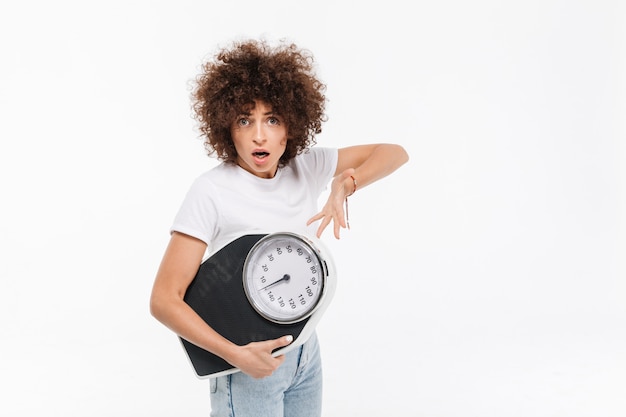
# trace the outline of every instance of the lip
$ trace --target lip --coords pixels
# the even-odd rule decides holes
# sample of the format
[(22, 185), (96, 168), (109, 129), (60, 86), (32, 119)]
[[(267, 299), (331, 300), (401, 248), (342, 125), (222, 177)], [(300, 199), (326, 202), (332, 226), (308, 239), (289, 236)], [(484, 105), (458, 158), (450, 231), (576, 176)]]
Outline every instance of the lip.
[[(270, 154), (266, 149), (259, 148), (252, 150), (251, 155), (257, 165), (258, 164), (262, 164), (267, 161)], [(262, 156), (258, 156), (259, 152), (265, 154)]]

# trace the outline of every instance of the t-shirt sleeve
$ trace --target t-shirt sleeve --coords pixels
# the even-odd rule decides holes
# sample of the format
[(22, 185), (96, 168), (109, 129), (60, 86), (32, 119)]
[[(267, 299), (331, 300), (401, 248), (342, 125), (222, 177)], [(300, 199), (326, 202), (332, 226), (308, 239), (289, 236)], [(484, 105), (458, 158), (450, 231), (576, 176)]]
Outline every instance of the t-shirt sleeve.
[(338, 150), (334, 148), (318, 147), (314, 147), (304, 154), (303, 155), (305, 170), (309, 172), (311, 178), (315, 180), (314, 186), (316, 187), (315, 194), (320, 194), (325, 190), (335, 173), (338, 161)]
[(176, 216), (170, 229), (170, 233), (177, 232), (183, 233), (203, 241), (208, 245), (214, 236), (218, 213), (215, 202), (215, 194), (209, 181), (203, 177), (199, 177), (193, 183), (186, 195)]

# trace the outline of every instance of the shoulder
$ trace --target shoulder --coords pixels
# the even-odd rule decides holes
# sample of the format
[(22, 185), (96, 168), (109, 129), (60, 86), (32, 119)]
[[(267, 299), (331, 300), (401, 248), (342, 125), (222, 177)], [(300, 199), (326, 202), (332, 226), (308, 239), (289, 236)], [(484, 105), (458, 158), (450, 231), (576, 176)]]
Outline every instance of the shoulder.
[(327, 165), (335, 167), (338, 159), (338, 149), (325, 147), (314, 147), (308, 149), (293, 159), (296, 165), (301, 165), (311, 167), (316, 167)]
[(292, 160), (290, 164), (296, 175), (300, 175), (305, 181), (313, 186), (318, 192), (324, 189), (329, 180), (333, 177), (336, 171), (338, 162), (338, 149), (334, 148), (319, 147), (315, 147), (307, 150)]
[(220, 195), (221, 191), (225, 184), (232, 184), (233, 180), (231, 172), (232, 170), (227, 167), (220, 165), (202, 173), (195, 178), (193, 180), (187, 191), (184, 201), (186, 205), (193, 202), (205, 202), (203, 204), (213, 201)]

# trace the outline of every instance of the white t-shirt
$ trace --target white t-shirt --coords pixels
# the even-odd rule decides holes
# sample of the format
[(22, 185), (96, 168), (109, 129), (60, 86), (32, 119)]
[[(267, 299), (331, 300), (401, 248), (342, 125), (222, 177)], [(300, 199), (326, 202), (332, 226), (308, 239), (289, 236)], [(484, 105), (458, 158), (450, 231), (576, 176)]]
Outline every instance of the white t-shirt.
[(193, 183), (184, 200), (171, 228), (171, 232), (175, 231), (183, 233), (204, 241), (208, 245), (207, 254), (210, 255), (237, 238), (246, 234), (261, 234), (286, 231), (313, 236), (318, 226), (318, 221), (307, 227), (306, 222), (318, 212), (318, 199), (332, 178), (337, 166), (338, 156), (338, 149), (318, 147), (310, 149), (292, 159), (285, 167), (279, 168), (274, 178), (268, 179), (257, 177), (237, 165), (223, 163), (199, 176)]

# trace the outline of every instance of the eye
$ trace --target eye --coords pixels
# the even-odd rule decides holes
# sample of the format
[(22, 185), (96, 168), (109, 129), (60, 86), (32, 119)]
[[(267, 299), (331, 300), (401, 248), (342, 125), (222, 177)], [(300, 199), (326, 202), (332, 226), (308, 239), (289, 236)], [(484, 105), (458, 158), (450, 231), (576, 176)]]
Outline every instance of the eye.
[(273, 116), (268, 119), (268, 124), (273, 125), (278, 125), (280, 124), (280, 120), (276, 117)]
[(250, 123), (248, 119), (244, 117), (240, 117), (242, 118), (237, 119), (236, 124), (238, 126), (246, 126)]

